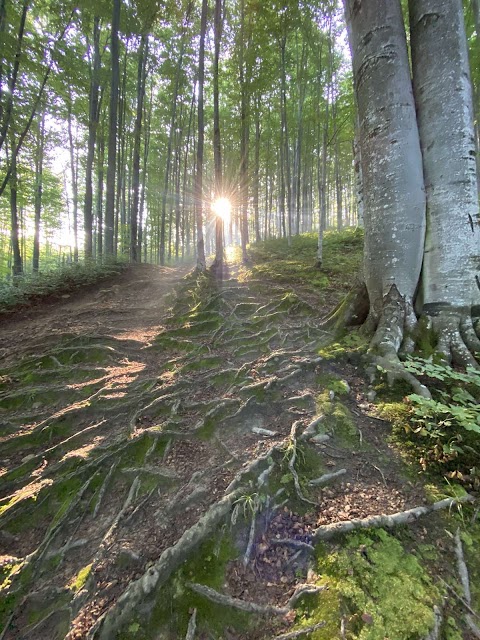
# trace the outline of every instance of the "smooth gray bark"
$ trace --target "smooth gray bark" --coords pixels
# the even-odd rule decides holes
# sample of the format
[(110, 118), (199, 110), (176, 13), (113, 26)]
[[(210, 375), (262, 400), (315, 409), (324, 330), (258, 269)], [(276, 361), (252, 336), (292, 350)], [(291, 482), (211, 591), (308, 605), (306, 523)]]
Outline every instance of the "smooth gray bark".
[(364, 187), (365, 221), (365, 278), (370, 299), (371, 319), (377, 323), (382, 314), (384, 297), (394, 286), (409, 305), (413, 299), (417, 287), (422, 263), (425, 228), (425, 198), (421, 155), (402, 14), (399, 0), (372, 0), (360, 3), (353, 0), (344, 0), (353, 57), (353, 71), (359, 119), (359, 137), (361, 152), (361, 164)]
[(478, 207), (475, 142), (473, 124), (473, 107), (467, 48), (461, 0), (409, 0), (414, 88), (418, 114), (418, 122), (422, 149), (427, 201), (427, 230), (422, 280), (424, 307), (427, 312), (448, 305), (459, 308), (469, 308), (478, 294), (475, 278), (478, 258), (479, 240)]

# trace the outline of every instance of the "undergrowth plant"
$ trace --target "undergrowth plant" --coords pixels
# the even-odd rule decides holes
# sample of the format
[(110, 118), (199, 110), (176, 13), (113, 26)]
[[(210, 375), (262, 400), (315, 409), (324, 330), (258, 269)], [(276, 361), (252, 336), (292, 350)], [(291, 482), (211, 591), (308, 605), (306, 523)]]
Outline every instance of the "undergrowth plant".
[(458, 371), (447, 365), (419, 358), (409, 358), (405, 363), (405, 369), (418, 377), (425, 378), (433, 397), (427, 398), (412, 393), (406, 398), (410, 408), (409, 419), (411, 432), (425, 447), (425, 455), (420, 459), (424, 469), (431, 461), (445, 466), (450, 476), (466, 481), (476, 487), (480, 486), (480, 468), (477, 463), (480, 458), (480, 371), (468, 366), (465, 372)]

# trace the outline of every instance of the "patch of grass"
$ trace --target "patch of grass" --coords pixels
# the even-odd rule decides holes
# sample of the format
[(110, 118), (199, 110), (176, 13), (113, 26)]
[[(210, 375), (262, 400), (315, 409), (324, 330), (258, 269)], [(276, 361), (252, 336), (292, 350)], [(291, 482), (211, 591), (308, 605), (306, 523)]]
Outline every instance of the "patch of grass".
[(253, 264), (246, 274), (247, 279), (260, 278), (280, 283), (299, 284), (319, 293), (329, 290), (338, 300), (350, 289), (352, 276), (359, 270), (362, 261), (363, 243), (363, 230), (350, 228), (341, 232), (327, 231), (324, 238), (324, 262), (321, 270), (316, 267), (317, 233), (308, 233), (292, 237), (290, 248), (286, 238), (268, 240), (249, 246), (249, 255)]

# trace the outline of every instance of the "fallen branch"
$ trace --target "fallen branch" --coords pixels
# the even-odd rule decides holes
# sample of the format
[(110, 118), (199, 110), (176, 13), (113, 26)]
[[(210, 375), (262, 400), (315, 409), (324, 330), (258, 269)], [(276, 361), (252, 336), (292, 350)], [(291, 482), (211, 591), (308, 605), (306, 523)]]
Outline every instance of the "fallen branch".
[(344, 534), (357, 529), (368, 528), (392, 528), (412, 522), (425, 515), (437, 511), (450, 508), (458, 504), (474, 501), (473, 497), (467, 494), (458, 498), (448, 498), (427, 506), (417, 507), (409, 510), (388, 515), (385, 514), (372, 516), (362, 519), (354, 519), (321, 526), (314, 531), (313, 536), (314, 541), (331, 539), (333, 537), (340, 534)]
[(249, 613), (261, 615), (277, 615), (284, 616), (290, 612), (290, 607), (277, 607), (273, 605), (260, 605), (256, 603), (243, 600), (222, 594), (207, 586), (195, 583), (187, 582), (186, 586), (197, 593), (205, 597), (214, 603), (233, 608)]
[(457, 529), (455, 537), (455, 552), (457, 560), (457, 568), (459, 573), (465, 600), (468, 606), (470, 613), (466, 615), (466, 623), (470, 630), (476, 638), (480, 638), (480, 630), (472, 619), (472, 615), (479, 617), (471, 607), (471, 595), (469, 575), (463, 551), (463, 547), (460, 535), (460, 530)]
[(316, 624), (305, 628), (275, 636), (274, 640), (295, 640), (296, 638), (300, 638), (305, 635), (310, 634), (326, 626), (326, 622), (322, 621), (322, 622)]

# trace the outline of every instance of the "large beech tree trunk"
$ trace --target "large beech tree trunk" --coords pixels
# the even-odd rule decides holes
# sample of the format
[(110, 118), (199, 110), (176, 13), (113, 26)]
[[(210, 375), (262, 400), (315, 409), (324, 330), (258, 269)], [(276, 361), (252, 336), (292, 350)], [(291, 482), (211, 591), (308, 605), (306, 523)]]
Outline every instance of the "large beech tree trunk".
[(364, 265), (365, 279), (370, 299), (370, 313), (373, 321), (377, 324), (382, 315), (384, 298), (394, 286), (410, 305), (413, 300), (421, 271), (425, 229), (425, 196), (423, 182), (422, 161), (401, 8), (399, 1), (371, 0), (359, 3), (354, 0), (345, 0), (346, 15), (350, 33), (355, 87), (359, 120), (359, 138), (361, 150), (361, 164), (364, 188), (365, 260)]
[[(359, 139), (364, 192), (365, 248), (365, 279), (370, 299), (370, 327), (377, 329), (371, 345), (386, 368), (415, 384), (401, 367), (396, 354), (401, 347), (408, 350), (414, 344), (409, 334), (417, 322), (412, 305), (417, 291), (423, 260), (422, 287), (416, 309), (430, 317), (438, 339), (437, 350), (447, 358), (463, 365), (476, 363), (471, 352), (480, 352), (480, 343), (473, 327), (471, 311), (478, 298), (477, 273), (479, 227), (471, 89), (461, 0), (410, 0), (412, 60), (418, 116), (415, 112), (400, 0), (360, 2), (345, 0), (352, 54), (359, 123)], [(428, 391), (416, 382), (416, 390), (427, 395)], [(429, 210), (425, 214), (425, 188)]]
[(474, 364), (473, 357), (464, 345), (464, 339), (473, 351), (480, 351), (480, 344), (471, 328), (471, 309), (479, 294), (475, 278), (478, 265), (479, 242), (478, 199), (473, 120), (473, 103), (469, 70), (468, 55), (461, 0), (409, 0), (413, 76), (427, 197), (427, 227), (422, 278), (423, 311), (433, 317), (433, 325), (439, 335), (439, 349), (449, 360), (452, 356), (458, 364)]

